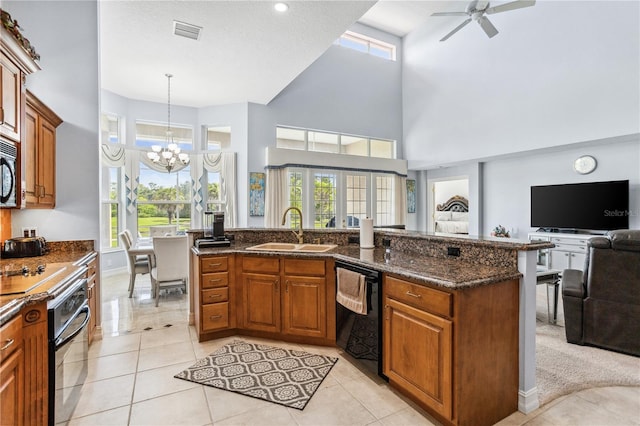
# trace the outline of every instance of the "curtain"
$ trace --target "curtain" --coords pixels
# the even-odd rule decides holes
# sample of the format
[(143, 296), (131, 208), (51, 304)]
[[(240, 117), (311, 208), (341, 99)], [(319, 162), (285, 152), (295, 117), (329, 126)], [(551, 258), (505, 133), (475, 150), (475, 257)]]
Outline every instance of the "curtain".
[(202, 209), (202, 188), (206, 179), (203, 179), (205, 174), (204, 171), (216, 172), (220, 173), (221, 179), (220, 198), (224, 201), (225, 227), (232, 228), (236, 227), (236, 205), (237, 201), (236, 182), (236, 153), (232, 152), (221, 152), (217, 153), (204, 153), (198, 156), (202, 158), (201, 163), (203, 167), (202, 173), (197, 178), (201, 196), (200, 206), (200, 212)]
[(118, 144), (101, 144), (102, 156), (102, 162), (105, 166), (110, 167), (120, 167), (125, 165), (126, 151), (124, 145)]
[(395, 224), (402, 225), (406, 224), (407, 206), (407, 198), (406, 177), (396, 175), (394, 176), (395, 196), (396, 198), (394, 214), (395, 220)]
[(281, 226), (281, 219), (280, 215), (288, 206), (287, 168), (282, 168), (278, 169), (272, 168), (266, 169), (265, 196), (265, 214), (264, 223), (266, 228), (277, 228)]
[(125, 185), (126, 209), (131, 214), (135, 213), (137, 209), (137, 198), (139, 182), (139, 156), (147, 154), (132, 150), (127, 150), (127, 155), (125, 155)]

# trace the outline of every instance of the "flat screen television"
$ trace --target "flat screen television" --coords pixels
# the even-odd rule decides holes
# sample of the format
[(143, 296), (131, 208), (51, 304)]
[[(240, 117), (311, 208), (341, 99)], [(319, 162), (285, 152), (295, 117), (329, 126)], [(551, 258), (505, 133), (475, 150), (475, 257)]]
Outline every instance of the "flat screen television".
[(629, 229), (629, 180), (614, 181), (538, 186), (531, 186), (531, 226), (551, 231), (566, 230), (604, 230)]

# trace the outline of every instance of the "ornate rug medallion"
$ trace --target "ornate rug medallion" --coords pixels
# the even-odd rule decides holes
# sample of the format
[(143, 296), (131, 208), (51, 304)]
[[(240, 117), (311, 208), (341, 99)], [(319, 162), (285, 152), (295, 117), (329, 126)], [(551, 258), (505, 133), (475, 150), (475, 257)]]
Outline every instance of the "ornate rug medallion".
[(337, 358), (294, 350), (290, 350), (261, 344), (256, 344), (238, 340), (225, 345), (204, 358), (199, 360), (192, 366), (173, 377), (234, 392), (302, 410), (307, 404), (317, 389), (336, 362)]

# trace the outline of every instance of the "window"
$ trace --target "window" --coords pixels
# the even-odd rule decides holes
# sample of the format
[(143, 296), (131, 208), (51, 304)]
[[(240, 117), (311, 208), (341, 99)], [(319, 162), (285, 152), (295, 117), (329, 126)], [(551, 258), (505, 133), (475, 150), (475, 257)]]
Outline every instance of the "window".
[(374, 139), (363, 136), (351, 135), (322, 131), (284, 127), (276, 127), (276, 147), (285, 149), (302, 150), (350, 155), (366, 156), (382, 158), (396, 159), (396, 142), (392, 140), (387, 140), (378, 138)]
[[(136, 121), (136, 137), (135, 146), (149, 148), (154, 145), (165, 145), (167, 141), (167, 125), (140, 121)], [(183, 151), (189, 151), (193, 149), (193, 129), (190, 127), (171, 124), (171, 129), (173, 140)]]
[(210, 211), (219, 212), (224, 211), (224, 203), (221, 197), (221, 177), (219, 172), (207, 172), (207, 191), (206, 206), (206, 210)]
[(336, 42), (338, 45), (384, 59), (394, 61), (396, 60), (396, 48), (394, 45), (357, 33), (350, 31), (346, 31)]
[(376, 185), (376, 197), (375, 224), (376, 226), (393, 225), (393, 178), (387, 175), (381, 176), (377, 175), (375, 179)]
[(188, 230), (191, 226), (191, 188), (190, 167), (188, 166), (179, 171), (170, 173), (155, 171), (147, 167), (144, 163), (140, 163), (140, 182), (138, 188), (137, 212), (138, 216), (138, 233), (144, 237), (149, 237), (149, 226), (158, 225), (177, 224), (180, 231)]
[(314, 173), (314, 196), (313, 200), (314, 206), (314, 228), (335, 227), (336, 213), (336, 196), (337, 192), (336, 183), (336, 175), (331, 173), (321, 172)]
[[(375, 217), (375, 226), (388, 225), (398, 225), (394, 214), (396, 189), (394, 183), (396, 179), (393, 175), (376, 173), (339, 171), (335, 170), (321, 170), (306, 168), (288, 169), (289, 195), (289, 205), (301, 208), (304, 216), (304, 223), (313, 228), (359, 228), (361, 219), (368, 217)], [(290, 227), (294, 228), (298, 226), (298, 214), (289, 215)]]
[(119, 243), (118, 234), (121, 228), (120, 193), (120, 167), (103, 167), (102, 180), (103, 187), (102, 192), (103, 199), (102, 203), (102, 219), (103, 223), (101, 227), (102, 238), (101, 239), (101, 249), (109, 249), (119, 247)]
[(346, 228), (359, 228), (360, 219), (367, 218), (367, 177), (364, 175), (358, 175), (348, 174), (346, 177)]
[(231, 128), (227, 126), (212, 126), (207, 128), (207, 146), (204, 148), (209, 151), (219, 151), (223, 149), (229, 149), (231, 145)]
[(297, 129), (281, 127), (276, 127), (276, 145), (278, 148), (282, 148), (300, 150), (306, 150), (306, 131), (301, 129)]
[(120, 124), (118, 115), (108, 114), (101, 114), (101, 143), (121, 143), (120, 130)]

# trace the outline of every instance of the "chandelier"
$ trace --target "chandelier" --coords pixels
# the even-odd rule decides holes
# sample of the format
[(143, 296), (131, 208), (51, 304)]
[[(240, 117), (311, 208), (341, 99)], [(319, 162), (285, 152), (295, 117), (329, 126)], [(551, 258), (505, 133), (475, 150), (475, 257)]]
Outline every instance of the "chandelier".
[(185, 165), (189, 163), (189, 157), (187, 153), (182, 153), (178, 145), (174, 142), (171, 127), (171, 105), (170, 101), (171, 87), (170, 79), (174, 76), (168, 73), (164, 75), (168, 78), (168, 88), (167, 105), (168, 115), (166, 137), (166, 146), (154, 145), (150, 148), (153, 150), (147, 153), (148, 158), (155, 163), (165, 168), (170, 173), (177, 163)]

